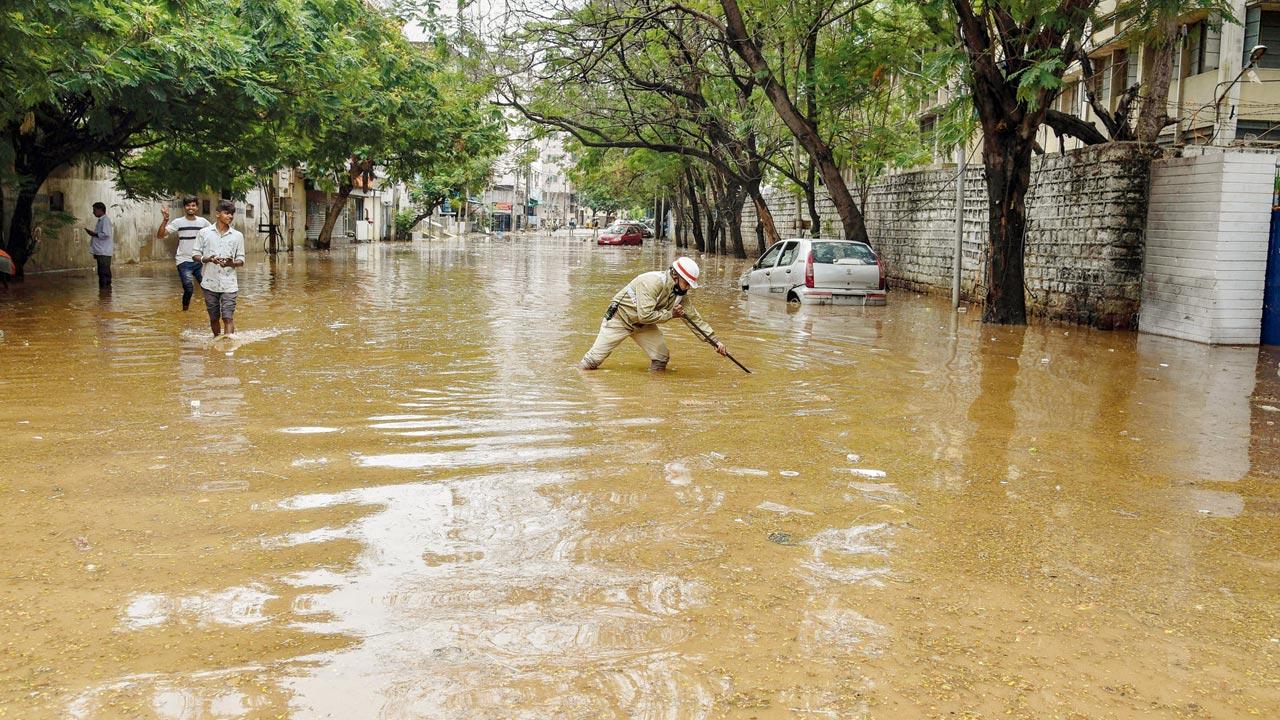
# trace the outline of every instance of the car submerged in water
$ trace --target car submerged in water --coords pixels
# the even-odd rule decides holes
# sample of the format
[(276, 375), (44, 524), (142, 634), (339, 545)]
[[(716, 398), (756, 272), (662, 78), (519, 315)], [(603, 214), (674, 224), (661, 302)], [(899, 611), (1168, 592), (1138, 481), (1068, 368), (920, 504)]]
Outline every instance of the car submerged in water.
[(627, 245), (641, 246), (645, 236), (643, 226), (634, 222), (616, 222), (607, 228), (601, 231), (597, 239), (597, 245), (614, 245), (618, 246)]
[(749, 270), (739, 278), (739, 287), (750, 294), (765, 295), (803, 304), (861, 305), (885, 305), (888, 297), (883, 265), (870, 246), (860, 242), (819, 238), (793, 238), (779, 241), (770, 247)]

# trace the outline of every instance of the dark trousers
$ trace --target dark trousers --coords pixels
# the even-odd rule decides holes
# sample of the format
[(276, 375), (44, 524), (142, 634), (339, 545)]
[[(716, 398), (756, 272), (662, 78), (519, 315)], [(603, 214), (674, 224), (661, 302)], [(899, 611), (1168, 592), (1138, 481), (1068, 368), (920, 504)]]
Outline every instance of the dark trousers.
[(110, 286), (112, 281), (111, 266), (112, 255), (93, 255), (97, 265), (97, 272), (100, 287)]
[(187, 261), (177, 265), (177, 269), (183, 289), (182, 306), (183, 310), (187, 310), (194, 291), (195, 284), (202, 281), (202, 271), (203, 263), (192, 261)]

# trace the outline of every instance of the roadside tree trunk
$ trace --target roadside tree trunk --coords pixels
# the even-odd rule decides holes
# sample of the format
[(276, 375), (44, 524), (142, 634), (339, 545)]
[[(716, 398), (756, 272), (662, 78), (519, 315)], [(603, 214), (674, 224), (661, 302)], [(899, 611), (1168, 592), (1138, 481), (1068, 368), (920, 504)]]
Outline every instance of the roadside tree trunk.
[(24, 279), (24, 267), (34, 248), (32, 229), (33, 207), (37, 188), (44, 183), (44, 177), (22, 184), (15, 199), (15, 205), (10, 230), (7, 251), (13, 261), (15, 269), (15, 280), (20, 281)]
[(993, 138), (989, 136), (984, 143), (983, 157), (989, 197), (989, 256), (986, 271), (986, 292), (983, 321), (987, 323), (1023, 325), (1026, 321), (1026, 310), (1024, 280), (1024, 254), (1026, 223), (1026, 197), (1030, 183), (1030, 167), (1034, 141), (1017, 137), (1015, 133), (1001, 133)]
[(810, 218), (810, 237), (816, 238), (820, 236), (821, 232), (822, 220), (817, 208), (816, 195), (816, 170), (811, 158), (807, 168), (807, 184), (805, 188), (805, 193), (806, 203)]
[(1168, 94), (1172, 76), (1174, 56), (1177, 50), (1179, 41), (1179, 24), (1176, 14), (1159, 19), (1157, 30), (1158, 36), (1154, 44), (1154, 55), (1152, 65), (1152, 78), (1144, 83), (1146, 94), (1141, 98), (1135, 132), (1136, 141), (1147, 143), (1155, 143), (1162, 129), (1170, 123), (1167, 113)]
[(742, 232), (741, 213), (746, 201), (746, 191), (740, 187), (733, 187), (725, 194), (723, 212), (726, 216), (726, 224), (731, 245), (727, 250), (732, 252), (735, 257), (745, 259), (746, 255)]
[(754, 204), (758, 220), (756, 230), (756, 234), (758, 249), (758, 254), (763, 254), (768, 247), (780, 239), (773, 216), (761, 191), (759, 181), (749, 185), (746, 190)]
[(332, 240), (332, 232), (341, 213), (355, 186), (349, 179), (341, 184), (338, 192), (333, 197), (326, 209), (326, 217), (316, 241), (316, 249), (326, 250), (331, 248)]
[(692, 232), (696, 249), (701, 252), (705, 251), (706, 245), (703, 233), (701, 214), (699, 210), (699, 200), (695, 180), (692, 174), (686, 171), (686, 179), (684, 186), (687, 198), (690, 218), (689, 226)]

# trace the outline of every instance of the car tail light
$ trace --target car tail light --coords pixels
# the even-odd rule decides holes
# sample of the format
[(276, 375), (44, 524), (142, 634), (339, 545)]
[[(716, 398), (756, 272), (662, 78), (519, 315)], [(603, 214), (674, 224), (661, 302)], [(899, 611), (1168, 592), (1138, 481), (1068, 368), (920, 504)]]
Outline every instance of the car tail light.
[(805, 272), (805, 286), (808, 288), (814, 288), (814, 259), (813, 252), (811, 249), (807, 256)]
[(881, 259), (877, 255), (876, 260), (879, 272), (879, 284), (878, 289), (882, 290), (886, 290), (886, 278), (884, 265)]

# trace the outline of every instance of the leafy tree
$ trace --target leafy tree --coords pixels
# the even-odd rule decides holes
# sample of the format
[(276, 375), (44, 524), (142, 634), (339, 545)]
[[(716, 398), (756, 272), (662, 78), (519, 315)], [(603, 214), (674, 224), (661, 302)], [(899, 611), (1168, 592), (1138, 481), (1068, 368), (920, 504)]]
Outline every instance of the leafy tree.
[[(413, 228), (447, 200), (460, 197), (466, 198), (471, 189), (483, 186), (492, 176), (496, 159), (496, 145), (485, 152), (475, 155), (457, 154), (448, 161), (435, 164), (429, 170), (417, 174), (406, 183), (410, 205), (413, 209), (408, 212), (408, 228)], [(398, 228), (397, 237), (401, 234)]]
[(158, 0), (135, 0), (106, 4), (83, 0), (59, 0), (47, 3), (4, 3), (4, 36), (12, 43), (0, 64), (0, 75), (15, 82), (18, 89), (0, 107), (0, 143), (16, 174), (16, 201), (6, 246), (20, 272), (33, 247), (32, 206), (36, 193), (52, 172), (82, 159), (117, 166), (133, 153), (170, 137), (180, 137), (207, 147), (232, 148), (246, 126), (277, 98), (279, 90), (272, 83), (269, 48), (254, 41), (250, 28), (270, 22), (258, 5), (247, 2), (241, 7), (210, 1), (162, 2)]
[(469, 85), (439, 91), (440, 65), (409, 44), (400, 32), (400, 19), (363, 0), (115, 0), (54, 0), (40, 4), (0, 0), (1, 38), (12, 43), (0, 63), (0, 75), (22, 89), (0, 101), (0, 162), (10, 161), (16, 173), (16, 205), (6, 245), (20, 269), (32, 250), (32, 200), (50, 174), (75, 162), (90, 161), (116, 169), (119, 185), (134, 196), (155, 196), (212, 187), (242, 192), (273, 167), (303, 165), (349, 195), (354, 172), (369, 177), (376, 166), (397, 177), (407, 177), (446, 157), (475, 152), (500, 137), (494, 117), (482, 109)]
[(758, 92), (759, 82), (707, 25), (682, 9), (653, 2), (621, 6), (596, 1), (579, 8), (564, 9), (551, 20), (532, 23), (514, 45), (513, 65), (502, 70), (508, 78), (535, 78), (531, 91), (512, 79), (499, 83), (500, 103), (515, 109), (534, 122), (570, 133), (582, 146), (648, 150), (696, 159), (714, 168), (727, 182), (728, 192), (716, 195), (723, 205), (716, 211), (727, 219), (735, 255), (746, 256), (737, 219), (747, 197), (754, 202), (771, 241), (778, 237), (761, 190), (769, 160), (779, 149), (765, 130), (776, 117)]
[(1026, 196), (1030, 183), (1030, 167), (1038, 130), (1060, 86), (1063, 71), (1077, 54), (1097, 0), (988, 0), (977, 6), (969, 0), (931, 0), (934, 21), (949, 19), (967, 59), (964, 75), (979, 121), (983, 143), (983, 161), (989, 201), (989, 245), (983, 322), (1025, 325), (1026, 317), (1023, 258), (1026, 226)]

